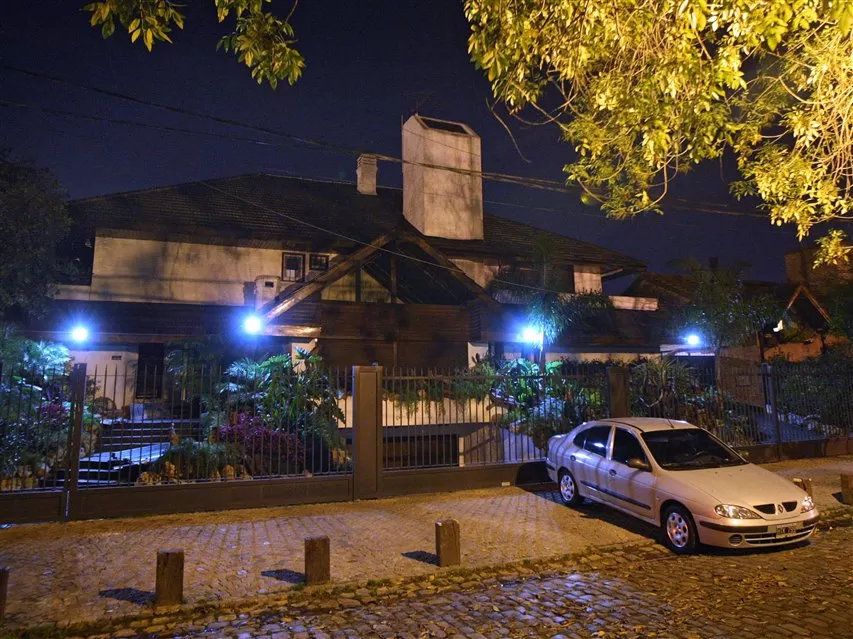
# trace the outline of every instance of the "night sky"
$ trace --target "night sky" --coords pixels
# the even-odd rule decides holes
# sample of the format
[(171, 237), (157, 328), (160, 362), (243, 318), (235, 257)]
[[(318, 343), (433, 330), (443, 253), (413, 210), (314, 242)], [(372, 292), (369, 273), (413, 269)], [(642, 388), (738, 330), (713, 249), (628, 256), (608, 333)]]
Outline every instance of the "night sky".
[[(140, 98), (328, 142), (332, 145), (400, 156), (400, 123), (413, 113), (466, 122), (482, 137), (483, 170), (562, 181), (562, 165), (571, 158), (569, 146), (559, 141), (557, 129), (509, 123), (529, 164), (520, 157), (506, 132), (489, 111), (490, 86), (467, 58), (467, 24), (458, 0), (415, 0), (301, 1), (292, 19), (307, 66), (303, 77), (293, 88), (283, 82), (276, 91), (256, 84), (233, 56), (214, 50), (217, 40), (228, 28), (217, 24), (212, 0), (187, 2), (185, 30), (172, 33), (175, 44), (158, 43), (151, 54), (120, 32), (107, 41), (88, 25), (88, 14), (78, 10), (85, 0), (5, 0), (0, 28), (0, 62), (101, 87)], [(0, 100), (23, 103), (30, 108), (0, 107), (0, 145), (54, 172), (72, 199), (203, 179), (258, 172), (309, 177), (355, 180), (355, 156), (320, 150), (273, 137), (99, 95), (76, 86), (54, 83), (5, 70), (0, 71)], [(669, 260), (691, 256), (705, 262), (714, 255), (723, 263), (742, 259), (753, 264), (752, 278), (784, 280), (783, 253), (798, 246), (792, 230), (771, 227), (768, 220), (676, 210), (623, 222), (605, 219), (596, 207), (583, 206), (577, 196), (486, 181), (484, 191), (487, 211), (611, 248), (647, 262), (650, 270), (665, 270)], [(722, 165), (712, 163), (675, 185), (674, 193), (681, 198), (716, 202), (718, 207), (755, 212), (749, 205), (729, 199)], [(215, 134), (249, 137), (275, 144), (269, 147), (221, 137), (201, 136), (49, 114), (33, 109), (34, 105), (112, 120), (130, 120)], [(380, 164), (380, 185), (400, 186), (400, 164)], [(283, 16), (292, 6), (285, 0), (274, 0), (273, 5)]]

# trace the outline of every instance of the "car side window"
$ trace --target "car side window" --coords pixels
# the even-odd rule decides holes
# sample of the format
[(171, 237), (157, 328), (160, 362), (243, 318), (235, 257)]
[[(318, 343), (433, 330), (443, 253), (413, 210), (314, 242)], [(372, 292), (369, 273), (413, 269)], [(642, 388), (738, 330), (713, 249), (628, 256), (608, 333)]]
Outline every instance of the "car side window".
[(583, 448), (592, 453), (602, 456), (606, 456), (607, 444), (610, 432), (610, 426), (596, 426), (587, 430)]
[(638, 439), (631, 433), (626, 430), (617, 427), (615, 431), (612, 455), (612, 460), (627, 465), (627, 461), (632, 458), (637, 458), (643, 461), (647, 461), (645, 453)]
[(579, 448), (583, 448), (586, 435), (589, 429), (584, 429), (576, 435), (573, 441), (574, 445)]

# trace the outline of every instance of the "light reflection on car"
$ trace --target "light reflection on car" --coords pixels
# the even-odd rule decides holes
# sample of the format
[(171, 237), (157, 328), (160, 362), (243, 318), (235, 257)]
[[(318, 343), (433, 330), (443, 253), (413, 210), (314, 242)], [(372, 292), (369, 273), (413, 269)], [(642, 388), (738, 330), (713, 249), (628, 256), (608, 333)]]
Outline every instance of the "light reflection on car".
[(795, 543), (807, 539), (814, 531), (819, 515), (811, 497), (791, 482), (751, 463), (707, 431), (682, 421), (652, 418), (620, 418), (584, 423), (567, 434), (552, 437), (548, 442), (547, 465), (550, 478), (558, 484), (562, 501), (569, 506), (579, 505), (584, 498), (603, 503), (661, 528), (665, 544), (676, 553), (692, 553), (700, 543), (729, 548), (762, 547)]

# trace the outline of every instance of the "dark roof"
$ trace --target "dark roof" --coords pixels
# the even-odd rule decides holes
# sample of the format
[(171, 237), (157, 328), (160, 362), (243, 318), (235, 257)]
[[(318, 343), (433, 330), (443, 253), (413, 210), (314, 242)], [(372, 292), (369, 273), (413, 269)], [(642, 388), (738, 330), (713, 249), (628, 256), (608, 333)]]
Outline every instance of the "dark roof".
[[(627, 296), (648, 297), (658, 297), (664, 306), (680, 305), (687, 302), (692, 298), (695, 287), (693, 280), (689, 276), (655, 273), (641, 273), (627, 289), (622, 294)], [(785, 305), (790, 300), (797, 287), (791, 284), (753, 280), (743, 280), (743, 292), (747, 296), (769, 295)]]
[[(201, 241), (228, 238), (287, 246), (299, 243), (319, 250), (336, 248), (342, 251), (372, 240), (381, 234), (402, 229), (417, 233), (402, 217), (402, 193), (399, 189), (379, 188), (377, 196), (360, 195), (352, 183), (254, 174), (95, 197), (71, 202), (71, 208), (76, 220), (85, 227), (155, 235), (190, 236)], [(606, 270), (642, 271), (645, 267), (642, 262), (605, 248), (486, 213), (483, 240), (464, 241), (430, 237), (428, 242), (449, 256), (517, 257), (531, 255), (542, 237), (547, 237), (561, 262), (602, 264)]]
[(141, 335), (161, 336), (180, 335), (190, 335), (201, 336), (211, 334), (240, 335), (241, 324), (250, 308), (220, 305), (174, 304), (100, 301), (54, 300), (43, 317), (32, 319), (27, 323), (27, 331), (31, 333), (62, 333), (78, 322), (84, 322), (93, 333), (102, 332), (117, 336), (126, 335), (132, 340)]
[[(752, 280), (745, 280), (742, 285), (745, 298), (753, 298), (764, 295), (774, 298), (782, 309), (788, 308), (789, 313), (816, 330), (824, 330), (827, 320), (822, 316), (821, 311), (815, 304), (820, 304), (820, 300), (795, 284)], [(696, 286), (688, 276), (654, 273), (641, 273), (623, 294), (629, 296), (640, 296), (657, 297), (662, 311), (671, 312), (690, 301)]]

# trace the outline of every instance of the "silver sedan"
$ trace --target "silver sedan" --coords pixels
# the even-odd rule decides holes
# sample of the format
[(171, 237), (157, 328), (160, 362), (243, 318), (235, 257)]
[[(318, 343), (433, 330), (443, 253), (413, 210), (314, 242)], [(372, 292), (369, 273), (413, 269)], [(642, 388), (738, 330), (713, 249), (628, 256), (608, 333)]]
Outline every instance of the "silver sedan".
[(620, 418), (584, 423), (567, 434), (554, 436), (548, 442), (547, 465), (550, 478), (558, 483), (562, 501), (570, 507), (579, 504), (584, 498), (603, 503), (661, 528), (666, 545), (677, 554), (693, 552), (699, 543), (730, 548), (774, 546), (802, 541), (812, 535), (818, 520), (818, 511), (811, 497), (791, 482), (750, 463), (707, 431), (682, 421), (652, 418)]

